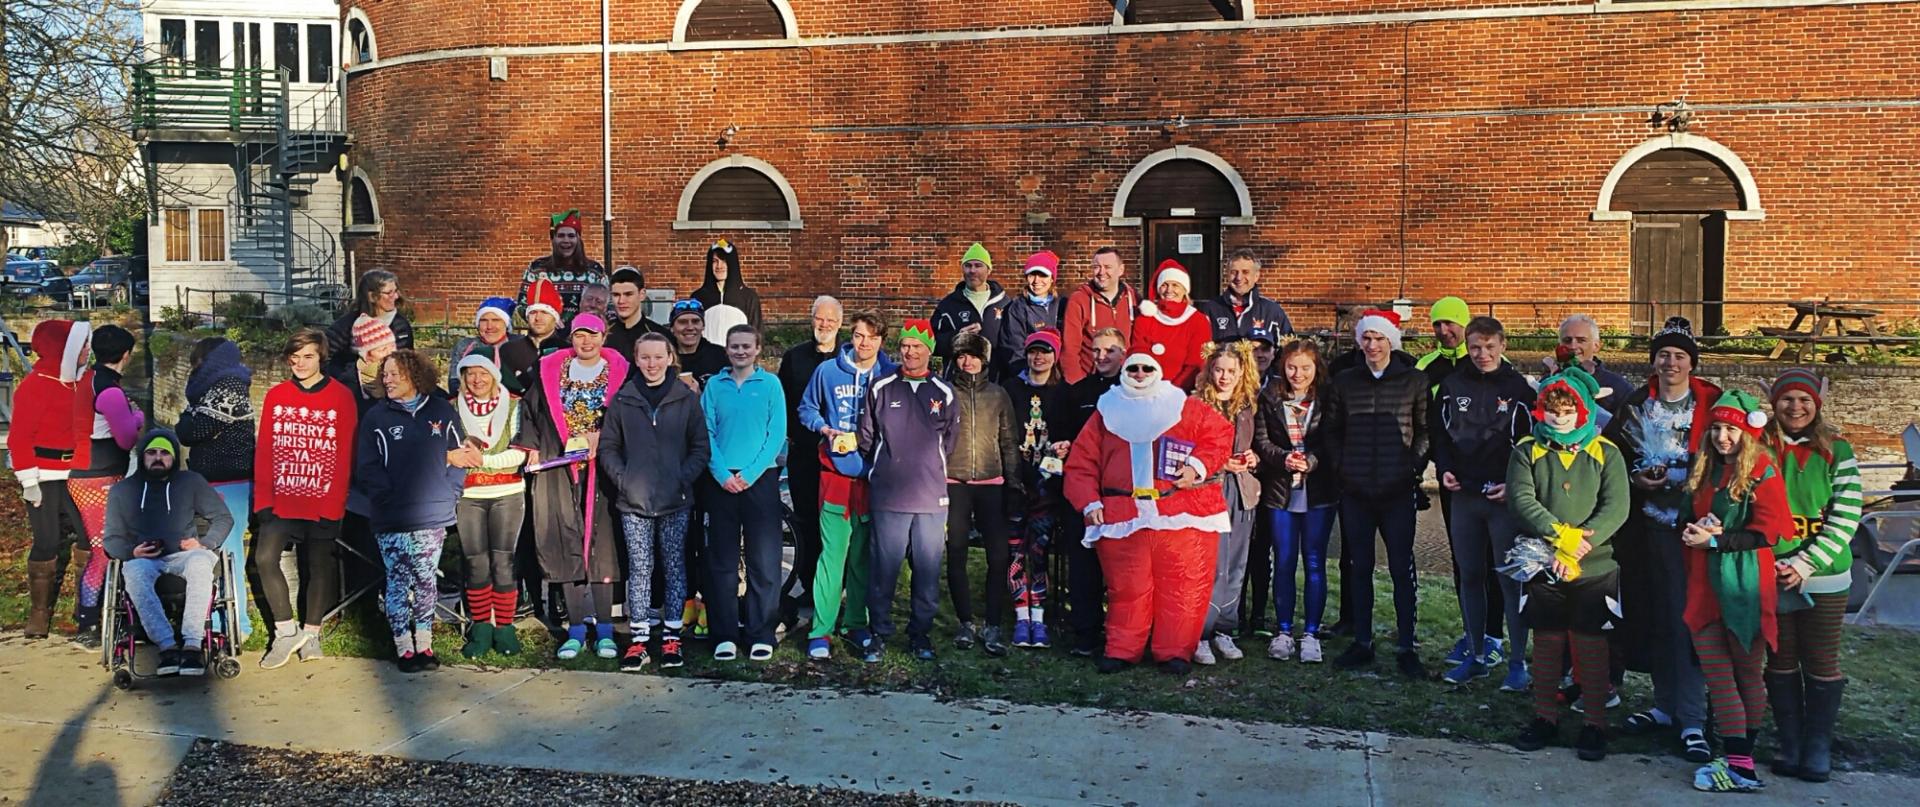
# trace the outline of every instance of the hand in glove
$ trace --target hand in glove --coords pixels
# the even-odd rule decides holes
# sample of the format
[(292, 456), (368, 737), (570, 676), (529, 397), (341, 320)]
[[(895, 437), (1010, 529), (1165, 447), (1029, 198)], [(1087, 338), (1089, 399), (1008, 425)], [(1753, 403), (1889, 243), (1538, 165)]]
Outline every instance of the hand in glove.
[(36, 507), (40, 506), (43, 500), (43, 495), (38, 483), (31, 483), (23, 485), (23, 499), (31, 506)]

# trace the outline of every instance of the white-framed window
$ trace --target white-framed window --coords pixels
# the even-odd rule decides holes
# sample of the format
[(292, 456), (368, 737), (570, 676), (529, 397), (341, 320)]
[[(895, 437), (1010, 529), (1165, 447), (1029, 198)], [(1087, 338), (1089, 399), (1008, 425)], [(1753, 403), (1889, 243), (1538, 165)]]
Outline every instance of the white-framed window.
[(763, 161), (742, 155), (731, 155), (708, 164), (698, 171), (683, 190), (672, 227), (677, 230), (803, 230), (797, 197), (791, 185), (777, 169)]
[(797, 39), (797, 27), (793, 10), (787, 0), (682, 0), (676, 19), (671, 43), (675, 45), (695, 45), (723, 43), (785, 41)]
[(378, 59), (377, 45), (371, 22), (361, 8), (355, 7), (348, 10), (346, 35), (344, 43), (344, 63), (355, 66), (370, 63)]
[(178, 263), (196, 263), (223, 262), (228, 260), (227, 210), (220, 207), (170, 207), (162, 210), (162, 224), (164, 236), (163, 262)]
[[(254, 19), (171, 17), (157, 20), (158, 43), (154, 55), (177, 67), (187, 76), (212, 79), (219, 77), (219, 69), (252, 68), (286, 69), (291, 83), (326, 84), (335, 79), (336, 23), (329, 21), (282, 21)], [(366, 44), (371, 48), (370, 33)]]
[(1116, 8), (1116, 24), (1141, 25), (1198, 22), (1242, 21), (1252, 18), (1251, 0), (1128, 0), (1122, 8)]
[(357, 165), (353, 170), (348, 189), (349, 223), (345, 233), (349, 235), (367, 235), (381, 233), (382, 227), (379, 211), (377, 192), (371, 180)]

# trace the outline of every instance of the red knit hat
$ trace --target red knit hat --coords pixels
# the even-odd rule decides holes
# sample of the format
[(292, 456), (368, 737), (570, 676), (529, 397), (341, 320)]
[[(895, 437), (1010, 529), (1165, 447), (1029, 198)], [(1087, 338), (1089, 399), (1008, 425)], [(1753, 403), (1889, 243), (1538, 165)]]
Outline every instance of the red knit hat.
[(1792, 368), (1780, 375), (1773, 383), (1769, 391), (1769, 403), (1776, 403), (1782, 395), (1789, 391), (1798, 390), (1807, 393), (1813, 400), (1817, 408), (1823, 405), (1823, 381), (1811, 371), (1801, 368)]
[(1049, 351), (1057, 354), (1061, 352), (1063, 344), (1060, 333), (1052, 328), (1041, 328), (1027, 337), (1024, 342), (1024, 350), (1030, 350), (1038, 345), (1047, 347)]
[(1060, 259), (1058, 255), (1049, 250), (1043, 250), (1034, 254), (1027, 259), (1025, 266), (1024, 274), (1041, 273), (1049, 277), (1054, 277), (1057, 273)]
[(390, 346), (396, 344), (395, 334), (387, 324), (365, 314), (360, 314), (354, 322), (351, 331), (354, 351), (363, 357), (381, 346)]

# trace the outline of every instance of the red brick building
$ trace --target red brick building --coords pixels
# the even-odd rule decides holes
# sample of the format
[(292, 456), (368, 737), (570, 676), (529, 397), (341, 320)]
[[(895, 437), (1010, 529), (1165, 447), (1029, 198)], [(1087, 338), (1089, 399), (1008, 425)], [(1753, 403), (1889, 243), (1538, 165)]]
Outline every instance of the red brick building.
[[(959, 279), (958, 256), (975, 239), (992, 249), (1009, 284), (1026, 253), (1048, 247), (1065, 256), (1065, 284), (1079, 284), (1095, 246), (1114, 244), (1139, 268), (1169, 253), (1206, 267), (1243, 245), (1267, 258), (1266, 288), (1308, 325), (1329, 324), (1332, 301), (1428, 300), (1451, 292), (1472, 300), (1920, 299), (1920, 3), (1768, 0), (1134, 0), (1123, 15), (1107, 0), (952, 3), (894, 0), (610, 0), (612, 256), (683, 294), (699, 283), (700, 257), (717, 236), (742, 244), (746, 274), (778, 318), (797, 319), (818, 292), (895, 309), (923, 309)], [(545, 247), (545, 214), (574, 206), (591, 222), (603, 217), (599, 1), (346, 0), (356, 224), (348, 244), (358, 267), (391, 266), (413, 288), (466, 300), (503, 292)], [(1734, 329), (1787, 314), (1783, 306), (1725, 306)], [(1669, 313), (1585, 305), (1615, 327)], [(1503, 317), (1554, 319), (1563, 308), (1501, 306)], [(603, 227), (585, 233), (591, 255), (602, 255)]]

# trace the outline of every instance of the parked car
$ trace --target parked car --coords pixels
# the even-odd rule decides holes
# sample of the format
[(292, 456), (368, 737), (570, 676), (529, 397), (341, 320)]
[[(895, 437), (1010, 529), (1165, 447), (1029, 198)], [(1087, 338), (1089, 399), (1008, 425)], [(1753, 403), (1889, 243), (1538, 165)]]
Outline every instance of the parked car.
[(18, 298), (25, 298), (43, 294), (57, 302), (65, 303), (71, 295), (73, 285), (52, 260), (28, 260), (9, 258), (5, 264), (4, 290), (7, 295)]
[(47, 247), (28, 247), (16, 246), (8, 249), (7, 258), (10, 261), (20, 260), (55, 261), (54, 249)]
[(146, 284), (145, 259), (131, 256), (117, 256), (97, 259), (70, 278), (74, 305), (79, 306), (134, 304), (145, 290), (135, 288)]

